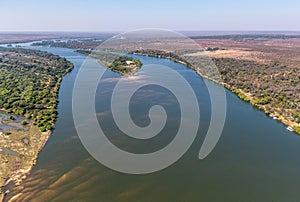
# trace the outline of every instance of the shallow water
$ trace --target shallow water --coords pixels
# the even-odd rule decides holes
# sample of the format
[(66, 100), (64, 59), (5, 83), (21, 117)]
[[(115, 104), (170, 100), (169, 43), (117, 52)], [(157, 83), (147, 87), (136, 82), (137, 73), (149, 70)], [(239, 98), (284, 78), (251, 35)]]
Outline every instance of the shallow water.
[[(75, 69), (64, 77), (59, 93), (58, 117), (53, 134), (40, 154), (37, 164), (20, 186), (9, 184), (10, 193), (6, 196), (5, 201), (20, 193), (18, 201), (300, 201), (300, 195), (299, 189), (300, 183), (300, 137), (286, 130), (285, 126), (270, 118), (247, 103), (240, 100), (233, 94), (227, 91), (227, 116), (225, 126), (219, 142), (211, 154), (203, 160), (198, 159), (199, 150), (209, 125), (210, 115), (210, 100), (204, 81), (193, 71), (180, 64), (168, 60), (138, 56), (144, 64), (153, 63), (170, 66), (184, 76), (195, 90), (201, 112), (200, 127), (195, 141), (190, 149), (178, 162), (163, 170), (155, 173), (144, 175), (132, 175), (119, 173), (105, 167), (93, 159), (83, 147), (76, 132), (72, 118), (72, 90), (76, 75), (85, 57), (70, 49), (41, 47), (33, 47), (54, 53), (66, 58), (75, 64)], [(162, 133), (148, 142), (134, 141), (123, 135), (113, 122), (110, 110), (110, 102), (111, 90), (120, 76), (116, 73), (107, 70), (104, 80), (98, 86), (96, 97), (96, 109), (99, 121), (110, 140), (124, 150), (145, 153), (159, 149), (171, 141), (176, 130), (180, 114), (175, 100), (171, 93), (154, 85), (143, 88), (136, 94), (135, 105), (131, 107), (132, 117), (139, 126), (147, 125), (149, 120), (144, 116), (148, 107), (156, 103), (165, 104), (171, 117)], [(219, 85), (212, 84), (216, 89)]]
[(0, 110), (0, 132), (6, 132), (8, 130), (27, 130), (29, 129), (25, 127), (21, 124), (25, 119), (28, 123), (30, 121), (26, 119), (25, 118), (14, 115), (14, 119), (13, 122), (9, 122), (4, 124), (3, 121), (10, 121), (10, 115), (9, 115), (5, 112)]

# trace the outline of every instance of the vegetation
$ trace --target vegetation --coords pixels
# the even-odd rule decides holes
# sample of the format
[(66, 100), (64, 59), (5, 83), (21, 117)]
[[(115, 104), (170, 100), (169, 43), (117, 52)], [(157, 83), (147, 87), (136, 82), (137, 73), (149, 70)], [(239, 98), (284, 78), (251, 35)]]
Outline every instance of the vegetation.
[[(276, 117), (285, 124), (292, 126), (296, 133), (300, 134), (300, 72), (299, 68), (295, 67), (289, 67), (276, 62), (269, 64), (264, 64), (256, 63), (252, 61), (229, 58), (212, 58), (217, 67), (223, 80), (221, 84), (234, 93), (241, 99), (266, 112), (266, 114), (273, 116), (280, 116)], [(189, 62), (172, 53), (162, 51), (150, 50), (138, 50), (131, 53), (136, 54), (145, 55), (153, 57), (160, 57), (165, 58), (182, 63), (193, 69), (197, 70), (191, 63), (196, 64), (190, 56)], [(206, 68), (200, 68), (200, 72), (197, 72), (202, 75), (210, 75), (206, 72), (202, 72)], [(210, 51), (214, 51), (214, 49), (210, 49)]]
[[(0, 186), (2, 189), (8, 179), (14, 181), (14, 183), (19, 184), (27, 173), (36, 162), (37, 156), (39, 152), (42, 148), (49, 137), (49, 133), (42, 133), (39, 128), (31, 123), (27, 123), (29, 124), (25, 127), (30, 129), (28, 130), (15, 130), (7, 131), (2, 134), (0, 132)], [(12, 155), (6, 151), (11, 151), (12, 153), (19, 154), (16, 156)], [(0, 189), (0, 199), (3, 194), (4, 190)], [(15, 122), (15, 124), (21, 125), (21, 123)]]
[(26, 120), (23, 120), (21, 124), (23, 125), (27, 125), (28, 124)]
[(113, 71), (117, 72), (123, 75), (129, 76), (130, 75), (134, 75), (139, 68), (141, 68), (142, 64), (140, 60), (130, 57), (123, 55), (125, 56), (121, 56), (118, 54), (104, 51), (94, 52), (96, 51), (78, 49), (80, 50), (76, 50), (76, 52), (78, 52), (82, 54), (87, 55), (90, 57), (97, 59), (101, 64), (105, 66), (109, 69)]
[[(244, 35), (205, 36), (193, 38), (202, 46), (205, 47), (199, 56), (198, 54), (199, 50), (189, 50), (185, 44), (179, 47), (175, 47), (171, 52), (157, 51), (159, 50), (142, 49), (130, 53), (156, 57), (160, 57), (172, 60), (184, 64), (190, 68), (194, 69), (200, 75), (222, 84), (244, 101), (249, 102), (256, 107), (264, 111), (271, 116), (275, 116), (285, 124), (293, 127), (294, 131), (300, 134), (300, 115), (300, 81), (300, 74), (299, 63), (300, 59), (295, 53), (299, 48), (299, 36), (293, 35), (285, 35), (277, 34), (273, 35), (263, 34), (248, 34)], [(218, 68), (219, 72), (210, 72), (210, 68), (198, 68), (197, 62), (202, 54), (207, 54), (211, 57)], [(108, 66), (114, 61), (119, 60), (114, 56), (103, 56), (99, 57), (100, 53), (95, 53), (93, 50), (78, 50), (95, 58), (100, 58), (101, 64), (104, 61), (110, 61), (105, 65)], [(121, 73), (119, 68), (117, 69), (111, 65), (112, 69)], [(239, 50), (234, 52), (229, 52), (232, 50)], [(181, 54), (175, 54), (178, 50)], [(228, 50), (223, 53), (222, 50)], [(222, 79), (219, 79), (220, 74)]]
[(90, 50), (89, 50), (80, 49), (76, 50), (76, 52), (86, 55), (91, 55), (92, 53), (92, 51)]
[[(291, 125), (296, 126), (300, 123), (300, 90), (300, 70), (297, 68), (283, 66), (278, 63), (268, 64), (260, 64), (249, 61), (245, 61), (226, 58), (219, 59), (213, 59), (219, 68), (223, 81), (230, 90), (246, 101), (250, 101), (255, 106), (273, 115), (277, 114), (282, 116), (282, 117), (287, 123), (294, 123)], [(243, 98), (247, 92), (249, 96), (247, 98)], [(240, 92), (236, 90), (240, 88)]]
[(141, 61), (134, 59), (130, 57), (124, 56), (120, 56), (120, 57), (113, 61), (113, 62), (110, 66), (109, 64), (109, 69), (112, 69), (110, 70), (118, 72), (124, 75), (133, 75), (142, 65)]
[(172, 60), (176, 62), (182, 63), (189, 67), (193, 66), (192, 65), (181, 57), (176, 54), (175, 54), (171, 52), (167, 52), (159, 50), (145, 49), (147, 50), (142, 49), (140, 50), (132, 51), (131, 54), (145, 55), (147, 56), (160, 58), (164, 58)]
[(40, 42), (36, 42), (31, 45), (34, 46), (43, 46), (56, 47), (71, 48), (76, 49), (80, 48), (89, 49), (93, 49), (100, 45), (102, 43), (103, 39), (102, 38), (100, 39), (77, 39), (59, 40), (44, 40)]
[[(6, 112), (16, 114), (14, 115), (8, 115), (6, 119), (2, 120), (1, 124), (7, 124), (13, 122), (19, 126), (22, 130), (11, 130), (0, 132), (0, 168), (0, 186), (3, 187), (7, 177), (15, 181), (20, 181), (22, 177), (32, 166), (35, 163), (38, 153), (45, 143), (49, 136), (50, 132), (46, 133), (41, 133), (51, 130), (55, 122), (57, 114), (56, 109), (59, 86), (63, 76), (68, 72), (72, 70), (73, 65), (64, 58), (46, 52), (33, 50), (14, 48), (0, 48), (0, 108), (5, 109)], [(19, 154), (19, 156), (13, 156), (5, 151), (9, 151)], [(16, 115), (27, 117), (25, 118), (17, 117)], [(33, 120), (28, 122), (27, 118)], [(0, 196), (3, 194), (1, 189)]]
[(6, 132), (5, 135), (11, 135), (11, 132)]
[(100, 63), (105, 66), (108, 67), (115, 61), (119, 59), (120, 55), (116, 53), (112, 53), (108, 51), (95, 51), (84, 49), (79, 49), (75, 51), (82, 54), (83, 54), (96, 59), (99, 60)]
[(63, 76), (68, 72), (72, 70), (73, 65), (64, 58), (46, 52), (33, 50), (6, 48), (0, 48), (0, 108), (4, 108), (9, 113), (24, 116), (29, 119), (32, 119), (37, 126), (43, 131), (51, 130), (56, 119), (57, 114), (56, 109), (59, 86)]
[(277, 34), (229, 34), (227, 35), (216, 35), (198, 36), (194, 36), (190, 38), (195, 39), (232, 39), (237, 40), (254, 39), (287, 39), (298, 38), (300, 37), (299, 35), (295, 35)]

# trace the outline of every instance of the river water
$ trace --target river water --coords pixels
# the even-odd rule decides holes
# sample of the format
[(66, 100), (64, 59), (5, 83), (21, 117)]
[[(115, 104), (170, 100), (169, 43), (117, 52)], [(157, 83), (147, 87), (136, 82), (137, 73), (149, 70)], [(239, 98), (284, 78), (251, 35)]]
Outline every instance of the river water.
[[(18, 194), (18, 201), (152, 201), (274, 201), (300, 201), (300, 157), (300, 137), (286, 130), (285, 126), (267, 116), (247, 103), (240, 100), (233, 94), (226, 90), (227, 98), (227, 114), (225, 126), (219, 142), (211, 154), (203, 160), (198, 160), (198, 154), (209, 125), (210, 115), (210, 104), (209, 95), (203, 79), (194, 72), (183, 65), (168, 60), (143, 56), (136, 56), (145, 64), (152, 63), (170, 66), (184, 76), (194, 89), (199, 102), (199, 107), (201, 112), (200, 127), (196, 139), (190, 149), (181, 159), (171, 166), (159, 172), (143, 175), (136, 175), (122, 174), (105, 167), (92, 158), (82, 145), (77, 135), (72, 116), (72, 93), (74, 81), (85, 56), (75, 52), (71, 49), (43, 47), (30, 47), (36, 49), (45, 50), (69, 59), (75, 66), (74, 70), (64, 77), (59, 93), (58, 118), (52, 135), (40, 154), (36, 165), (20, 186), (9, 184), (10, 192), (4, 200), (8, 200)], [(96, 96), (96, 109), (99, 121), (106, 132), (107, 137), (115, 144), (130, 151), (149, 152), (159, 149), (172, 140), (174, 132), (176, 133), (180, 113), (175, 99), (169, 91), (154, 85), (146, 87), (137, 93), (135, 106), (131, 110), (133, 119), (140, 125), (147, 125), (147, 120), (144, 115), (147, 111), (145, 107), (158, 103), (162, 104), (166, 103), (167, 111), (171, 116), (167, 123), (164, 133), (147, 143), (141, 142), (134, 142), (123, 136), (113, 122), (109, 109), (109, 104), (112, 87), (121, 75), (107, 70), (104, 81), (99, 84)], [(212, 84), (213, 88), (220, 88), (220, 86)]]

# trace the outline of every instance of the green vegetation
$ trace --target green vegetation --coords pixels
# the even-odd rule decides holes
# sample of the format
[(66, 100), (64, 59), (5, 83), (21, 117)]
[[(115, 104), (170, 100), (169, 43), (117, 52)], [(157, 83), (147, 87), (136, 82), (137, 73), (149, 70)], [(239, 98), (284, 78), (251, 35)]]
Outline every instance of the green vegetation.
[[(59, 86), (63, 76), (73, 69), (73, 65), (64, 58), (46, 52), (33, 50), (6, 48), (0, 48), (0, 108), (4, 108), (9, 113), (20, 115), (33, 120), (35, 124), (39, 127), (41, 131), (51, 130), (57, 115), (56, 109)], [(11, 116), (11, 120), (13, 120), (14, 116)]]
[(113, 53), (106, 51), (94, 51), (83, 49), (79, 49), (75, 51), (82, 54), (83, 54), (96, 59), (103, 65), (108, 67), (108, 66), (120, 57), (120, 55), (115, 53)]
[[(27, 128), (28, 126), (29, 130), (15, 130), (7, 131), (2, 134), (0, 132), (0, 150), (4, 148), (11, 151), (19, 154), (19, 156), (13, 156), (6, 152), (0, 151), (0, 186), (2, 189), (4, 185), (8, 178), (18, 185), (22, 180), (22, 179), (36, 162), (37, 157), (39, 152), (42, 148), (49, 137), (49, 133), (42, 133), (39, 128), (31, 123), (28, 123)], [(0, 198), (2, 193), (4, 190), (0, 189)], [(15, 122), (15, 124), (21, 124), (16, 122)]]
[[(271, 64), (261, 64), (246, 60), (241, 60), (230, 58), (212, 58), (218, 69), (222, 78), (221, 82), (214, 80), (214, 78), (210, 71), (210, 68), (201, 68), (196, 72), (201, 75), (222, 84), (241, 99), (251, 104), (269, 115), (279, 115), (278, 119), (285, 124), (293, 127), (296, 133), (300, 134), (300, 90), (300, 72), (299, 68), (282, 65), (277, 61)], [(160, 57), (165, 58), (182, 63), (191, 68), (197, 70), (192, 64), (197, 64), (197, 58), (189, 57), (189, 62), (172, 53), (154, 50), (139, 50), (132, 52), (134, 54), (145, 55), (153, 57)], [(211, 49), (212, 52), (215, 49)]]
[[(25, 174), (35, 163), (38, 153), (45, 143), (55, 122), (57, 114), (56, 109), (59, 86), (63, 76), (68, 72), (72, 70), (73, 65), (64, 58), (45, 52), (41, 51), (13, 48), (0, 48), (0, 108), (9, 113), (26, 117), (20, 123), (20, 119), (13, 115), (9, 115), (6, 120), (2, 120), (2, 124), (13, 123), (22, 126), (26, 126), (26, 130), (12, 130), (0, 132), (0, 148), (1, 152), (0, 159), (0, 185), (2, 188), (8, 176), (13, 180), (17, 182), (21, 180), (20, 172)], [(3, 148), (19, 153), (21, 156), (13, 156), (2, 151)], [(26, 119), (34, 120), (28, 122)], [(0, 198), (2, 193), (1, 189)]]
[(113, 71), (119, 72), (119, 73), (127, 75), (133, 75), (142, 65), (141, 61), (134, 59), (130, 57), (124, 56), (122, 56), (120, 57), (114, 61), (113, 62), (110, 66), (109, 64), (109, 69), (111, 69)]
[(224, 87), (225, 87), (229, 90), (234, 93), (241, 99), (246, 102), (249, 102), (250, 101), (249, 97), (246, 96), (241, 90), (229, 85), (225, 84), (224, 83)]
[(11, 132), (6, 132), (5, 135), (11, 135)]
[(296, 133), (300, 134), (300, 127), (298, 126), (296, 126), (293, 128)]
[(144, 55), (152, 57), (163, 58), (171, 60), (175, 62), (177, 62), (182, 63), (191, 68), (192, 68), (192, 65), (187, 61), (183, 58), (176, 54), (171, 52), (167, 52), (159, 50), (147, 49), (146, 50), (142, 49), (140, 50), (138, 50), (130, 52), (132, 54)]
[(91, 50), (87, 50), (79, 49), (77, 50), (75, 51), (77, 52), (85, 55), (89, 55), (93, 53), (92, 52)]
[(77, 48), (91, 49), (95, 48), (100, 45), (103, 41), (105, 37), (104, 36), (97, 39), (77, 39), (59, 40), (44, 40), (40, 42), (36, 42), (31, 45), (34, 46), (41, 46), (58, 47), (68, 48), (79, 49)]
[[(240, 42), (233, 45), (247, 47), (251, 50), (253, 49), (262, 53), (258, 56), (258, 60), (249, 60), (242, 58), (235, 58), (234, 54), (231, 58), (211, 58), (218, 68), (219, 72), (213, 71), (208, 67), (200, 68), (195, 68), (201, 66), (201, 61), (198, 56), (187, 55), (196, 51), (194, 50), (180, 50), (180, 54), (175, 54), (178, 50), (174, 46), (174, 51), (170, 52), (149, 49), (133, 51), (132, 54), (146, 55), (153, 57), (159, 57), (169, 59), (184, 64), (190, 68), (194, 69), (200, 75), (223, 85), (238, 96), (242, 100), (249, 102), (254, 106), (271, 116), (275, 116), (285, 124), (293, 127), (295, 131), (300, 134), (299, 129), (300, 125), (300, 75), (300, 70), (297, 63), (282, 62), (288, 60), (293, 60), (298, 58), (294, 55), (294, 50), (290, 47), (285, 47), (285, 44), (275, 44), (273, 48), (269, 46), (258, 45), (254, 40), (285, 39), (299, 38), (299, 36), (275, 35), (230, 35), (224, 36), (194, 37), (197, 39), (231, 39), (229, 45), (225, 42), (220, 44), (219, 40), (217, 44), (212, 40), (210, 46), (205, 49), (208, 53), (220, 50), (230, 49), (233, 42)], [(132, 71), (119, 62), (117, 56), (110, 54), (95, 52), (91, 49), (79, 50), (77, 51), (98, 59), (100, 63), (122, 74), (127, 74)], [(203, 58), (204, 63), (208, 61)], [(252, 45), (249, 41), (254, 41)], [(82, 46), (80, 48), (84, 49), (86, 47)], [(264, 53), (267, 53), (268, 59)], [(133, 72), (137, 70), (133, 68)], [(220, 74), (222, 79), (219, 79)], [(292, 52), (289, 52), (290, 48)]]
[(259, 109), (263, 110), (268, 114), (278, 115), (280, 120), (287, 125), (292, 125), (296, 133), (300, 134), (300, 90), (299, 92), (300, 84), (300, 72), (299, 68), (281, 65), (277, 62), (270, 64), (261, 64), (251, 61), (239, 60), (228, 58), (213, 59), (215, 63), (218, 67), (225, 85), (224, 86), (236, 94), (245, 101), (250, 101), (252, 105), (253, 105)]
[(75, 51), (96, 59), (100, 62), (99, 63), (105, 66), (109, 69), (113, 71), (117, 72), (123, 75), (134, 75), (138, 69), (142, 67), (142, 62), (139, 60), (126, 56), (121, 56), (118, 54), (109, 52), (101, 51), (97, 52), (88, 50), (84, 50), (80, 49)]

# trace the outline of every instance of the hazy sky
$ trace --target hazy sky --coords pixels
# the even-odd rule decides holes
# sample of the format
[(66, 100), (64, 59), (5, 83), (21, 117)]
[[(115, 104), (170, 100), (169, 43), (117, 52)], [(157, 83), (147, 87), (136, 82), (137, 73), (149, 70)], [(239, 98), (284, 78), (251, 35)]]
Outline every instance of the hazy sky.
[(99, 0), (0, 0), (0, 31), (80, 31), (84, 32), (89, 31), (123, 31), (142, 28), (161, 28), (177, 30), (236, 30), (240, 31), (251, 30), (285, 30), (300, 31), (300, 0), (265, 0), (251, 0), (247, 1), (239, 0), (185, 0), (181, 1), (177, 0), (151, 0), (147, 1), (141, 0), (109, 0), (105, 1)]

